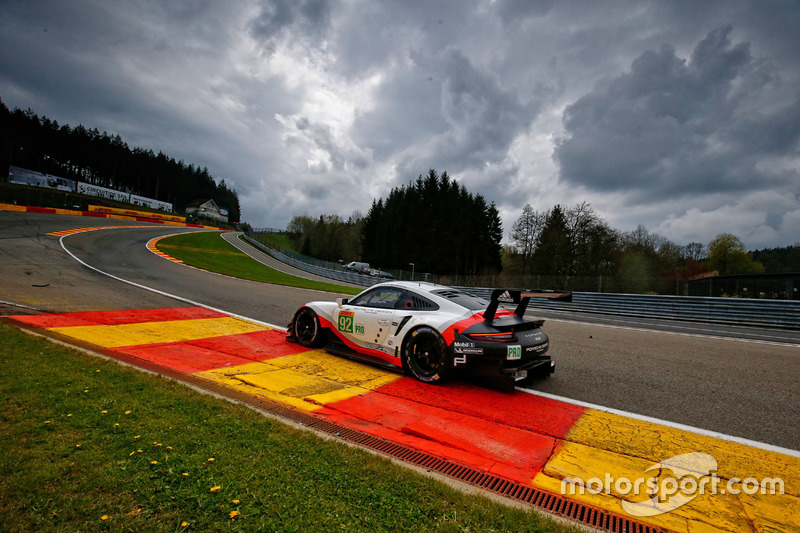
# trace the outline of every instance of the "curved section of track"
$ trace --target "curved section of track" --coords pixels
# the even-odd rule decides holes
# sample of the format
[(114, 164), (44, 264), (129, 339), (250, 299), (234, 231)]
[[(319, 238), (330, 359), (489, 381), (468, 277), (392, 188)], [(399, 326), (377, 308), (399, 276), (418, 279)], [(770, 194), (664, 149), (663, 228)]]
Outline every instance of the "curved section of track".
[[(534, 384), (535, 389), (545, 393), (793, 449), (800, 449), (800, 350), (798, 346), (681, 335), (665, 332), (551, 320), (544, 325), (552, 341), (551, 353), (558, 367), (554, 376)], [(4, 223), (0, 232), (0, 251), (5, 256), (0, 272), (7, 286), (0, 299), (49, 311), (177, 307), (185, 304), (166, 295), (171, 295), (267, 323), (285, 325), (296, 308), (310, 300), (335, 298), (336, 294), (244, 281), (190, 268), (163, 259), (147, 251), (146, 243), (154, 237), (176, 232), (175, 228), (152, 225), (135, 229), (120, 228), (74, 234), (63, 239), (64, 245), (74, 256), (97, 271), (89, 270), (70, 258), (47, 232), (86, 226), (86, 218), (46, 215), (0, 213)], [(138, 285), (127, 285), (98, 271)]]
[(307, 279), (340, 285), (351, 286), (363, 290), (363, 286), (349, 284), (336, 279), (316, 275), (281, 262), (239, 239), (240, 233), (225, 233), (221, 237), (239, 250), (252, 258), (268, 267), (283, 273)]

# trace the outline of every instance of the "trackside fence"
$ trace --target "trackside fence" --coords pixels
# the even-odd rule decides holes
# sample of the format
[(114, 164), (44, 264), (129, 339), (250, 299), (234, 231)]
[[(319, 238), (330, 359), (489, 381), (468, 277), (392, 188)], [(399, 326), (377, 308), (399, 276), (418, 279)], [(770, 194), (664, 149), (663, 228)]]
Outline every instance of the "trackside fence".
[[(585, 292), (573, 291), (573, 302), (567, 303), (547, 300), (540, 302), (532, 301), (530, 307), (568, 311), (597, 313), (602, 314), (718, 323), (747, 326), (800, 329), (800, 300), (780, 300), (687, 296), (678, 296)], [(284, 253), (268, 246), (245, 234), (247, 241), (276, 259), (300, 269), (335, 280), (366, 287), (385, 280), (346, 271), (336, 263), (315, 260), (296, 254)], [(493, 288), (456, 286), (462, 290), (481, 297), (488, 298)]]
[[(569, 304), (556, 301), (531, 302), (530, 307), (539, 307), (546, 309), (587, 312), (614, 315), (707, 322), (760, 327), (764, 326), (793, 329), (800, 329), (800, 301), (706, 297), (623, 294), (606, 293), (573, 292), (573, 300)], [(468, 287), (459, 287), (466, 292), (488, 298), (492, 289)]]
[(276, 248), (263, 243), (249, 235), (245, 234), (244, 239), (251, 244), (276, 259), (287, 264), (308, 272), (346, 283), (360, 286), (367, 287), (379, 282), (383, 280), (377, 278), (345, 270), (342, 266), (337, 263), (315, 259), (299, 254), (286, 251), (281, 251)]

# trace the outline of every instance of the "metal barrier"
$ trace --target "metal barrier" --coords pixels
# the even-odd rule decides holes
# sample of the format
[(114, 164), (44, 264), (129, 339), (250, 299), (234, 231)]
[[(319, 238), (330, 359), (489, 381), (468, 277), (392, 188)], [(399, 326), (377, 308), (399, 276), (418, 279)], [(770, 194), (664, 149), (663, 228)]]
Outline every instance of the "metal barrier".
[[(546, 309), (587, 312), (614, 315), (706, 322), (763, 327), (765, 326), (794, 329), (800, 329), (800, 301), (706, 297), (650, 295), (578, 292), (573, 292), (572, 302), (567, 303), (554, 300), (542, 301), (540, 307)], [(488, 298), (492, 289), (468, 287), (459, 287), (460, 289), (480, 297)], [(536, 302), (532, 301), (530, 307), (537, 306)]]
[[(540, 304), (542, 308), (557, 310), (585, 312), (614, 315), (706, 322), (748, 326), (800, 329), (800, 301), (686, 296), (673, 296), (580, 292), (573, 292), (572, 302), (566, 303), (549, 300)], [(379, 278), (343, 271), (334, 270), (304, 263), (270, 248), (245, 235), (247, 241), (278, 260), (309, 272), (336, 280), (366, 287), (384, 281)], [(493, 288), (456, 287), (466, 292), (488, 299)], [(536, 307), (538, 302), (532, 301), (530, 307)]]
[(246, 241), (269, 255), (277, 260), (292, 266), (301, 270), (335, 280), (365, 287), (384, 281), (379, 278), (374, 277), (344, 270), (337, 270), (307, 263), (282, 253), (263, 244), (245, 234), (243, 236)]

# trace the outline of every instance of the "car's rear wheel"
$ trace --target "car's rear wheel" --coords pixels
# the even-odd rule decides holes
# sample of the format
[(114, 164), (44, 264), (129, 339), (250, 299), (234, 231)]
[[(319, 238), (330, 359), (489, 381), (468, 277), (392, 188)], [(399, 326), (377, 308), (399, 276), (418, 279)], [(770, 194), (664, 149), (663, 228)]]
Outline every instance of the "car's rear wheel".
[(421, 327), (412, 331), (407, 338), (403, 352), (403, 365), (417, 380), (427, 383), (439, 382), (447, 376), (449, 370), (446, 359), (446, 345), (444, 340), (438, 332), (428, 327)]
[(318, 317), (315, 311), (305, 306), (297, 312), (294, 318), (293, 331), (298, 343), (302, 346), (312, 348), (321, 346), (325, 343), (327, 331), (322, 328)]

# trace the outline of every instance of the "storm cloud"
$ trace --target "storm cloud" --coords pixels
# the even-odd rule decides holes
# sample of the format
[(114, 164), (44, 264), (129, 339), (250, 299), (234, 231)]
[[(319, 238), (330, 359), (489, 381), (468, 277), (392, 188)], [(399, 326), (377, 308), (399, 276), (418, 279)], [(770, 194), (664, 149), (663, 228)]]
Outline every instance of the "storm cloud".
[(600, 82), (593, 90), (567, 107), (564, 113), (565, 138), (557, 144), (555, 152), (564, 181), (591, 189), (631, 193), (633, 200), (656, 203), (667, 197), (683, 197), (697, 194), (734, 193), (797, 185), (797, 175), (774, 165), (761, 166), (768, 159), (784, 159), (788, 165), (797, 157), (800, 132), (799, 100), (789, 101), (777, 108), (771, 103), (781, 81), (770, 65), (753, 59), (748, 43), (733, 44), (729, 38), (732, 28), (726, 25), (713, 31), (696, 45), (689, 59), (678, 58), (673, 47), (666, 45), (657, 50), (648, 50), (632, 62), (630, 71)]
[(793, 1), (646, 1), (627, 4), (611, 1), (444, 0), (440, 2), (406, 1), (249, 0), (241, 2), (84, 1), (67, 3), (8, 0), (0, 4), (0, 97), (8, 107), (29, 108), (62, 124), (80, 124), (119, 134), (131, 145), (159, 151), (203, 167), (239, 192), (244, 220), (255, 226), (285, 227), (293, 215), (365, 212), (373, 200), (435, 167), (497, 204), (507, 231), (527, 202), (540, 210), (587, 201), (616, 228), (627, 231), (641, 224), (679, 243), (707, 242), (723, 230), (739, 235), (749, 248), (787, 245), (799, 241), (800, 201), (800, 5)]

